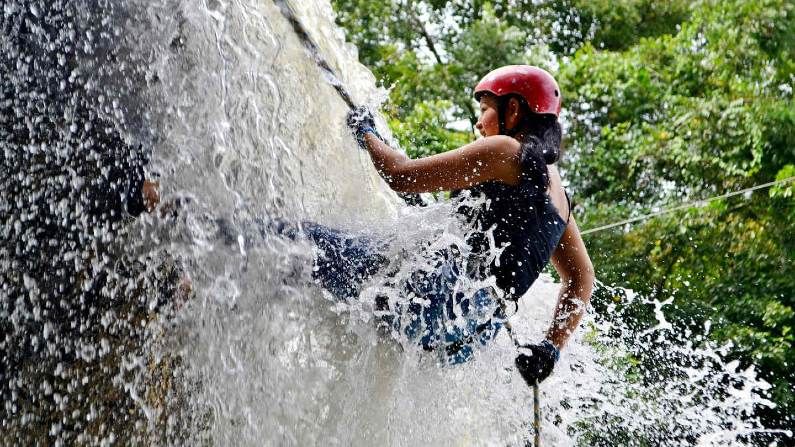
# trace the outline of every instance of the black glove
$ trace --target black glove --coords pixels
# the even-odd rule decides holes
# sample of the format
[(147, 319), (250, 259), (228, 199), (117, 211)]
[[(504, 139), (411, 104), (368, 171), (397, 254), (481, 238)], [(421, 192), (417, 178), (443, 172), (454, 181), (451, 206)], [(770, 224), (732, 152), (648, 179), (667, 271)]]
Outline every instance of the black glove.
[(346, 123), (353, 133), (360, 148), (366, 149), (365, 136), (368, 133), (372, 133), (377, 137), (383, 141), (383, 140), (376, 130), (375, 122), (372, 114), (369, 109), (363, 106), (360, 106), (355, 109), (350, 111), (347, 116)]
[(557, 348), (548, 340), (544, 340), (541, 344), (520, 346), (525, 350), (529, 350), (530, 354), (521, 353), (516, 357), (515, 362), (517, 368), (528, 385), (533, 386), (547, 378), (552, 372), (560, 354)]

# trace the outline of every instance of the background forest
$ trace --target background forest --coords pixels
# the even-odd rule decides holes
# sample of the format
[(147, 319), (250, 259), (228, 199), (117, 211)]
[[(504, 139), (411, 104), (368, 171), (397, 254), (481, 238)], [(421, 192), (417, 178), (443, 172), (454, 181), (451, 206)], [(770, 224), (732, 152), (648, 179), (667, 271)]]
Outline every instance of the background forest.
[[(359, 57), (391, 92), (383, 110), (398, 141), (414, 157), (452, 149), (475, 138), (472, 126), (477, 119), (471, 89), (484, 74), (500, 65), (528, 63), (549, 69), (558, 79), (564, 96), (565, 150), (561, 168), (576, 205), (574, 212), (582, 231), (685, 203), (795, 176), (795, 4), (790, 0), (667, 1), (639, 0), (539, 0), (533, 1), (333, 0), (339, 23), (359, 50)], [(772, 386), (769, 397), (778, 407), (761, 411), (766, 425), (792, 428), (795, 409), (795, 352), (792, 348), (795, 319), (795, 183), (787, 182), (638, 222), (587, 234), (585, 238), (601, 283), (593, 302), (598, 312), (629, 321), (639, 332), (657, 323), (651, 301), (671, 301), (662, 308), (673, 328), (698, 340), (700, 334), (728, 348), (729, 356), (756, 368)], [(639, 349), (633, 353), (633, 368), (648, 376), (660, 366), (658, 359)], [(627, 300), (620, 288), (633, 289), (644, 299)]]

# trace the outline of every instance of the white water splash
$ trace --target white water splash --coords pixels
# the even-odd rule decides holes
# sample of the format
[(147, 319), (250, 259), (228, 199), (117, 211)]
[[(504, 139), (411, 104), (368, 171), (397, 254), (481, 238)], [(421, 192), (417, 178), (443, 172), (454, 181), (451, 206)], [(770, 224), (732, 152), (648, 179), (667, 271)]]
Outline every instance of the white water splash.
[[(441, 368), (437, 355), (380, 335), (373, 318), (376, 296), (387, 295), (393, 303), (405, 298), (391, 284), (431, 265), (426, 254), (451, 245), (465, 246), (466, 234), (445, 202), (422, 208), (405, 207), (376, 174), (366, 154), (358, 150), (343, 124), (346, 107), (271, 1), (165, 1), (119, 3), (118, 8), (137, 17), (114, 28), (143, 55), (132, 60), (148, 64), (140, 94), (121, 102), (98, 99), (97, 113), (125, 117), (113, 122), (118, 126), (145, 123), (147, 131), (125, 129), (126, 139), (151, 145), (153, 157), (146, 170), (160, 175), (164, 205), (172, 210), (125, 221), (126, 250), (136, 256), (144, 272), (125, 282), (116, 250), (93, 258), (79, 251), (63, 251), (63, 265), (73, 265), (86, 290), (104, 273), (123, 284), (107, 293), (111, 300), (146, 298), (147, 317), (129, 320), (114, 307), (95, 319), (72, 316), (79, 329), (99, 334), (96, 343), (77, 344), (52, 373), (29, 360), (5, 403), (3, 443), (142, 443), (238, 445), (521, 445), (527, 437), (532, 413), (530, 391), (513, 367), (515, 347), (505, 332), (467, 364)], [(553, 376), (542, 384), (543, 445), (722, 445), (743, 443), (743, 435), (765, 431), (752, 416), (756, 406), (769, 404), (753, 369), (725, 361), (723, 349), (678, 333), (664, 315), (673, 298), (653, 302), (657, 325), (633, 332), (622, 321), (590, 314), (567, 346)], [(255, 218), (309, 219), (390, 240), (391, 276), (381, 275), (366, 285), (358, 301), (338, 304), (311, 281), (313, 248), (306, 242), (265, 236), (260, 244), (244, 244)], [(355, 101), (376, 106), (385, 96), (332, 21), (329, 3), (317, 0), (294, 4), (298, 15)], [(19, 279), (19, 307), (4, 307), (0, 318), (40, 345), (43, 359), (66, 342), (52, 324), (41, 324), (41, 338), (35, 326), (20, 323), (48, 318), (41, 300), (57, 286), (25, 271)], [(543, 274), (510, 317), (519, 341), (540, 341), (552, 316), (560, 286)], [(191, 278), (192, 297), (172, 313), (157, 314), (162, 287), (173, 287), (182, 276)], [(97, 402), (129, 398), (135, 406), (117, 410), (128, 418), (104, 419)], [(124, 337), (139, 333), (136, 326), (144, 328), (145, 350), (124, 353)], [(92, 365), (111, 375), (108, 390), (93, 386)], [(81, 238), (102, 245), (104, 235), (86, 223)], [(639, 366), (640, 353), (659, 360), (659, 375)], [(175, 278), (146, 279), (173, 259)], [(459, 290), (472, 291), (493, 283), (493, 278), (481, 282), (462, 279)], [(63, 176), (69, 191), (79, 191), (87, 183), (81, 178)], [(12, 276), (14, 268), (5, 256), (1, 259), (4, 276)], [(75, 121), (60, 131), (78, 132), (86, 123)], [(35, 400), (53, 403), (36, 415)], [(89, 373), (77, 375), (74, 362), (83, 362)], [(74, 393), (78, 384), (95, 394)], [(29, 245), (50, 243), (32, 236)], [(75, 149), (67, 145), (61, 152), (65, 158)], [(78, 309), (84, 295), (71, 296)], [(21, 218), (3, 228), (22, 227)], [(126, 118), (140, 109), (143, 119)], [(57, 203), (68, 208), (70, 195)], [(117, 325), (129, 330), (108, 334)], [(87, 43), (75, 35), (73, 44)]]

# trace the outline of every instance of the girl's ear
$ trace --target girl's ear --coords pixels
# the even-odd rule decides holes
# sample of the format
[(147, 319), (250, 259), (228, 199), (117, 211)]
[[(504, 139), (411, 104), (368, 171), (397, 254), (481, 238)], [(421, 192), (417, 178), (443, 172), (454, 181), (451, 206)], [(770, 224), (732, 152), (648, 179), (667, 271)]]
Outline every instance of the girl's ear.
[(505, 115), (504, 119), (506, 128), (510, 130), (517, 126), (520, 121), (521, 106), (519, 100), (513, 97), (508, 100), (507, 106), (505, 109)]
[(520, 103), (518, 99), (514, 97), (512, 97), (509, 101), (509, 113), (513, 116), (518, 118), (518, 116), (520, 112), (521, 107)]

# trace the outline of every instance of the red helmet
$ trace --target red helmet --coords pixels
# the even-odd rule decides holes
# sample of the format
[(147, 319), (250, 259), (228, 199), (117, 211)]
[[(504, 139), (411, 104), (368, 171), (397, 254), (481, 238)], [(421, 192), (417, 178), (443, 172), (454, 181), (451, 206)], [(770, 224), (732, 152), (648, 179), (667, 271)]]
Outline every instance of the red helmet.
[(526, 102), (532, 112), (540, 114), (550, 114), (559, 115), (562, 104), (562, 97), (557, 82), (548, 72), (538, 67), (526, 65), (511, 65), (495, 69), (484, 77), (475, 88), (474, 95), (477, 100), (482, 94), (487, 92), (499, 97), (504, 95), (515, 94), (521, 96)]

